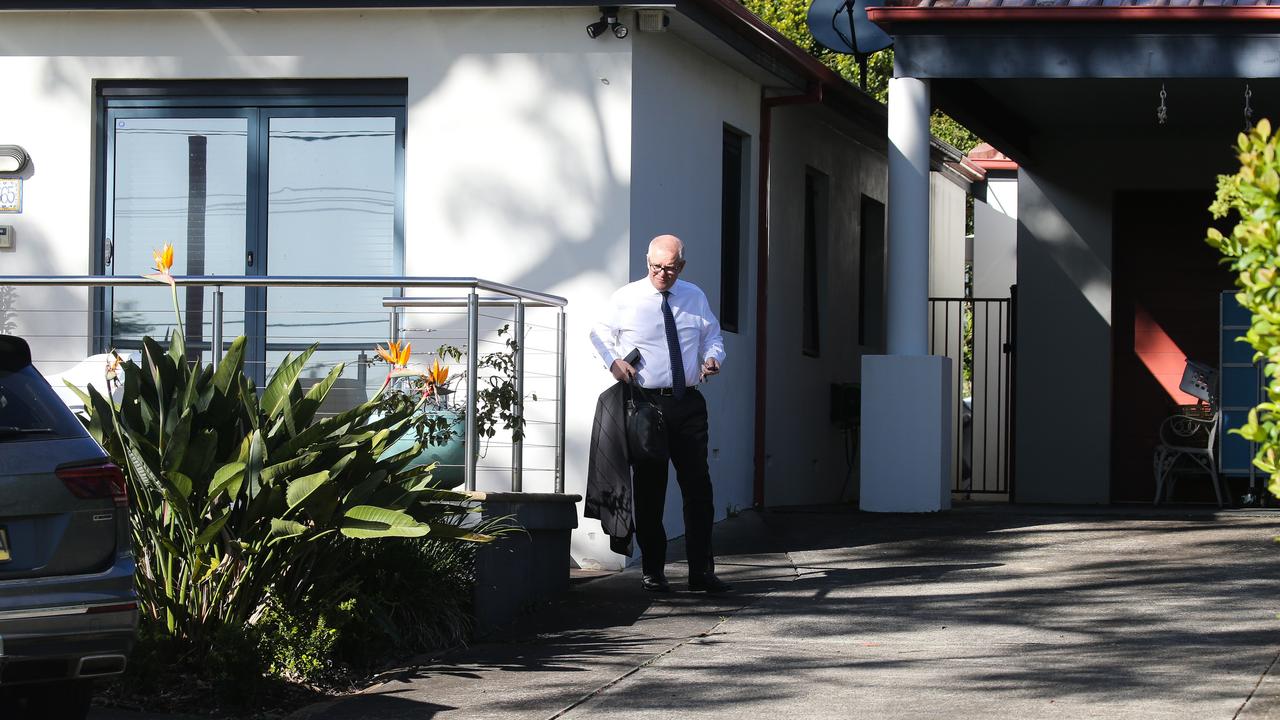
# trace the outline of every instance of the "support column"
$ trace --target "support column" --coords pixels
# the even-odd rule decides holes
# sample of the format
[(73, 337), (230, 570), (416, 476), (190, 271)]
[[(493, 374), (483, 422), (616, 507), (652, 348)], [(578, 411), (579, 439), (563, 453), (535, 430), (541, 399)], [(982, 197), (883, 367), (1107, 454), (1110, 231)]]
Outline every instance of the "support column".
[(953, 401), (951, 359), (928, 354), (928, 316), (930, 204), (930, 104), (928, 83), (917, 78), (892, 78), (889, 87), (888, 130), (888, 228), (886, 288), (886, 336), (888, 356), (863, 356), (862, 375), (860, 509), (876, 512), (928, 512), (950, 508)]
[(890, 355), (928, 355), (927, 324), (928, 313), (930, 188), (929, 179), (930, 141), (930, 97), (927, 82), (914, 78), (891, 78), (889, 86), (888, 126), (888, 185), (887, 322), (887, 350)]

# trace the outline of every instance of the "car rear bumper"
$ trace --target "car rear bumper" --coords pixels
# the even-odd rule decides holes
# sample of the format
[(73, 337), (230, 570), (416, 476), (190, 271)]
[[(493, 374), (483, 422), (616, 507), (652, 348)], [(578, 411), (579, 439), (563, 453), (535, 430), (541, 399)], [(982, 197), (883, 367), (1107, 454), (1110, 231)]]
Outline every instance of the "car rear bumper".
[(122, 673), (133, 646), (138, 622), (137, 596), (133, 588), (132, 563), (131, 558), (100, 574), (0, 582), (0, 686), (76, 678), (105, 677)]

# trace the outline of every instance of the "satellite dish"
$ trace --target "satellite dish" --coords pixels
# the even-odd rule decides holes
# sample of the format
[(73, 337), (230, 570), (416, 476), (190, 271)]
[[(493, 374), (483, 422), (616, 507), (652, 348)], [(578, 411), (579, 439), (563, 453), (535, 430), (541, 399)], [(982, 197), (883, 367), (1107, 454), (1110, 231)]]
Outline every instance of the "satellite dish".
[(866, 7), (878, 7), (884, 5), (885, 0), (813, 0), (807, 16), (807, 23), (811, 33), (819, 44), (835, 52), (865, 56), (890, 47), (893, 41), (882, 29), (867, 18)]

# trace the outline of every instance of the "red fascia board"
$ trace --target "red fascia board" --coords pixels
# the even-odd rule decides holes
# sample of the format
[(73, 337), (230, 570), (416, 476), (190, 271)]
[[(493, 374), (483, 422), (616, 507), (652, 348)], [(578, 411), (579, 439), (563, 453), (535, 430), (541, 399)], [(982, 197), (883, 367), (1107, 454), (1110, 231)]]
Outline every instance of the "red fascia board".
[(1016, 161), (1004, 159), (987, 159), (967, 158), (968, 162), (986, 171), (1016, 170), (1020, 167)]
[(909, 7), (867, 7), (868, 19), (887, 28), (906, 23), (951, 22), (1235, 22), (1280, 21), (1280, 6), (1150, 7), (1123, 6), (1119, 7), (1073, 7), (1067, 6), (1035, 7)]

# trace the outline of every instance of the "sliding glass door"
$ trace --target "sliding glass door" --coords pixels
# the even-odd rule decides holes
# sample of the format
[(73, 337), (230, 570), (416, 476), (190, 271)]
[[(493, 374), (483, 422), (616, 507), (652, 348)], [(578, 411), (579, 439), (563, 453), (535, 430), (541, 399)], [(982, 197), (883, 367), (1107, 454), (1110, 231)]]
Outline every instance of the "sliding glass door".
[[(403, 105), (352, 102), (332, 97), (187, 98), (171, 95), (142, 100), (132, 96), (106, 101), (102, 254), (103, 271), (123, 277), (150, 273), (153, 251), (168, 243), (175, 247), (174, 274), (218, 276), (397, 275), (403, 272), (402, 211), (404, 113)], [(243, 333), (250, 337), (249, 371), (260, 383), (284, 354), (320, 342), (319, 360), (352, 362), (358, 350), (385, 336), (387, 316), (380, 299), (394, 292), (387, 289), (225, 289), (225, 342)], [(119, 288), (102, 296), (104, 346), (136, 347), (144, 335), (161, 338), (176, 325), (166, 287)], [(192, 347), (206, 349), (211, 335), (211, 289), (189, 287), (178, 292), (187, 339)], [(222, 103), (228, 107), (195, 107)]]

